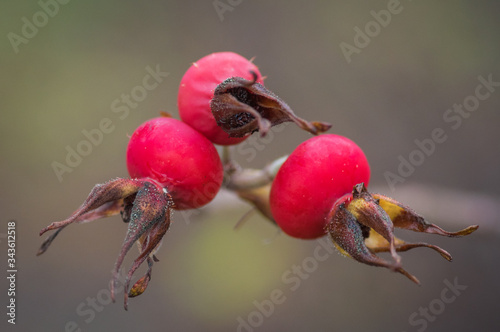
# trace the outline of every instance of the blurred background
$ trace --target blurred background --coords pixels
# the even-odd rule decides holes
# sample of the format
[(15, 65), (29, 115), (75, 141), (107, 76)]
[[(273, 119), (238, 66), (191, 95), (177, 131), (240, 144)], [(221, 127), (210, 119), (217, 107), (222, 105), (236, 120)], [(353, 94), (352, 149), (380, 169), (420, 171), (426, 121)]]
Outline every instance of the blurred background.
[[(162, 2), (84, 1), (43, 1), (1, 2), (0, 150), (1, 265), (7, 271), (7, 221), (17, 221), (17, 326), (8, 325), (5, 310), (8, 285), (4, 277), (0, 283), (1, 330), (46, 331), (446, 331), (498, 331), (500, 196), (499, 156), (500, 86), (490, 86), (489, 95), (475, 105), (473, 96), (482, 78), (500, 83), (499, 3), (495, 1), (331, 1), (166, 1)], [(207, 207), (188, 216), (177, 214), (158, 255), (150, 285), (145, 294), (130, 301), (128, 313), (123, 310), (120, 291), (117, 303), (109, 303), (108, 281), (127, 228), (119, 217), (68, 227), (42, 257), (34, 256), (42, 241), (37, 232), (52, 221), (64, 219), (81, 204), (94, 184), (127, 175), (125, 157), (128, 136), (143, 122), (165, 110), (178, 117), (176, 106), (178, 83), (192, 62), (215, 51), (233, 51), (255, 60), (266, 80), (266, 86), (284, 99), (301, 118), (332, 122), (331, 132), (347, 136), (363, 148), (372, 166), (371, 187), (412, 206), (431, 221), (453, 232), (470, 224), (482, 225), (475, 234), (459, 240), (402, 232), (400, 237), (441, 245), (455, 257), (451, 264), (426, 248), (402, 254), (404, 266), (422, 281), (420, 288), (392, 271), (362, 265), (318, 247), (320, 242), (293, 239), (277, 232), (276, 228), (256, 213), (238, 231), (232, 228), (251, 207), (225, 192)], [(255, 139), (245, 148), (258, 153), (236, 151), (235, 157), (244, 167), (259, 167), (287, 153), (311, 136), (291, 124), (265, 141)], [(388, 172), (401, 176), (397, 167), (418, 148), (414, 140), (430, 139), (435, 128), (441, 128), (447, 138), (412, 171), (390, 186)], [(66, 162), (69, 149), (75, 149), (86, 139), (83, 132), (98, 128), (102, 119), (110, 119), (113, 129), (69, 167)], [(132, 93), (148, 73), (148, 68), (163, 72), (157, 87), (139, 98), (127, 114), (113, 109), (125, 105), (120, 96)], [(475, 110), (456, 113), (447, 110), (467, 100)], [(53, 163), (66, 164), (69, 168), (57, 177)], [(325, 258), (322, 262), (313, 257), (318, 251)], [(132, 249), (127, 265), (137, 255)]]

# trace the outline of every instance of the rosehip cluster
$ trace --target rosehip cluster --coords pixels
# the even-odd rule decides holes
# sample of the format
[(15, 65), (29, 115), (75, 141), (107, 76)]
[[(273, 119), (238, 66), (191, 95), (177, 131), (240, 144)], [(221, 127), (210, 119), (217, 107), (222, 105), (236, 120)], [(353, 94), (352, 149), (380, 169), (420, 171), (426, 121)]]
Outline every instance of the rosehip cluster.
[[(235, 53), (223, 52), (211, 54), (193, 63), (181, 80), (178, 97), (178, 105), (181, 121), (165, 116), (152, 119), (139, 126), (130, 138), (126, 159), (130, 178), (119, 178), (94, 187), (85, 201), (68, 219), (53, 223), (41, 230), (40, 235), (50, 230), (56, 230), (43, 243), (37, 255), (44, 253), (61, 230), (73, 223), (83, 223), (110, 216), (120, 214), (128, 229), (119, 255), (116, 262), (110, 287), (113, 300), (115, 286), (124, 258), (134, 243), (138, 244), (139, 254), (128, 271), (124, 285), (124, 305), (127, 310), (128, 298), (143, 294), (150, 280), (153, 263), (158, 261), (155, 254), (170, 225), (171, 210), (195, 209), (208, 204), (216, 195), (224, 182), (224, 186), (252, 204), (265, 216), (289, 235), (297, 238), (310, 239), (329, 234), (341, 253), (367, 264), (390, 268), (417, 282), (416, 278), (403, 269), (397, 252), (417, 247), (430, 247), (450, 261), (452, 257), (441, 248), (424, 243), (407, 244), (393, 235), (394, 227), (449, 236), (467, 235), (476, 230), (476, 225), (455, 233), (449, 233), (426, 221), (409, 208), (383, 195), (367, 193), (370, 172), (368, 162), (362, 150), (353, 142), (345, 137), (329, 134), (316, 136), (302, 143), (290, 156), (281, 158), (261, 170), (243, 169), (229, 158), (228, 146), (240, 143), (255, 131), (264, 136), (272, 126), (285, 122), (293, 122), (302, 129), (316, 135), (326, 132), (332, 125), (322, 122), (309, 122), (297, 116), (285, 102), (263, 85), (263, 79), (257, 67), (250, 61)], [(148, 265), (147, 273), (130, 287), (132, 276), (145, 260)], [(374, 254), (381, 251), (390, 251), (395, 262), (387, 262)], [(222, 161), (213, 144), (224, 145)]]

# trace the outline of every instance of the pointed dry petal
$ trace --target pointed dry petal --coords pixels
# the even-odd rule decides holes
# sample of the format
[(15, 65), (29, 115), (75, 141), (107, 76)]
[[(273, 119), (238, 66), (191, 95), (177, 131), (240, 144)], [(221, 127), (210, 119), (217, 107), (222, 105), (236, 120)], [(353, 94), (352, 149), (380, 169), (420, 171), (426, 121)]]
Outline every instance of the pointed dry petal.
[[(444, 258), (449, 261), (452, 261), (452, 256), (445, 250), (437, 246), (421, 242), (415, 243), (407, 243), (404, 241), (395, 237), (395, 247), (397, 252), (407, 251), (414, 248), (421, 247), (426, 247), (434, 250), (440, 254)], [(381, 236), (375, 231), (371, 230), (368, 237), (365, 239), (365, 243), (368, 248), (374, 253), (381, 252), (386, 252), (390, 251), (390, 246), (388, 241)]]
[(141, 237), (142, 243), (141, 242), (142, 251), (129, 270), (124, 285), (124, 305), (126, 310), (127, 308), (128, 297), (130, 296), (128, 289), (133, 274), (147, 258), (149, 267), (146, 275), (134, 285), (131, 291), (133, 297), (140, 295), (145, 291), (151, 277), (151, 270), (153, 262), (150, 257), (155, 249), (159, 246), (163, 237), (166, 233), (170, 225), (170, 213), (167, 211), (162, 222), (155, 223), (150, 230)]
[(144, 234), (152, 229), (155, 224), (165, 221), (166, 216), (173, 203), (170, 196), (162, 187), (155, 183), (147, 181), (138, 191), (131, 212), (126, 236), (119, 255), (117, 259), (113, 273), (113, 279), (111, 283), (111, 293), (113, 301), (114, 299), (114, 289), (123, 260), (133, 244)]
[(467, 235), (477, 230), (479, 226), (475, 225), (470, 226), (462, 230), (455, 232), (448, 232), (444, 230), (436, 225), (426, 222), (425, 219), (410, 208), (386, 196), (379, 194), (373, 194), (373, 197), (379, 200), (380, 205), (387, 213), (390, 217), (395, 227), (401, 228), (418, 232), (422, 232), (440, 235), (450, 237), (458, 237)]
[(56, 229), (75, 222), (83, 215), (101, 206), (106, 203), (124, 198), (136, 192), (145, 180), (133, 179), (126, 179), (120, 178), (103, 184), (99, 184), (94, 187), (89, 195), (82, 205), (71, 216), (65, 220), (53, 223), (41, 230), (40, 235), (50, 230)]
[(365, 245), (363, 233), (360, 225), (355, 218), (345, 207), (345, 203), (339, 204), (333, 209), (328, 217), (327, 231), (334, 242), (341, 247), (345, 254), (347, 254), (351, 257), (360, 262), (370, 265), (388, 268), (398, 272), (404, 275), (417, 284), (419, 283), (417, 279), (402, 268), (397, 264), (391, 263), (373, 254)]
[(377, 201), (369, 194), (363, 183), (359, 184), (354, 186), (353, 193), (353, 198), (347, 205), (347, 209), (355, 218), (358, 222), (372, 229), (378, 233), (390, 243), (390, 252), (395, 261), (400, 265), (401, 257), (396, 253), (393, 233), (394, 227), (390, 218), (384, 210), (379, 206)]
[(112, 201), (108, 202), (99, 207), (84, 214), (75, 219), (74, 223), (85, 223), (90, 222), (95, 220), (112, 216), (119, 214), (123, 207), (124, 203), (124, 199), (119, 199)]
[(57, 236), (66, 226), (62, 226), (62, 227), (58, 229), (44, 240), (44, 241), (40, 247), (36, 255), (38, 256), (44, 253), (49, 247), (53, 241)]
[(289, 106), (280, 98), (261, 84), (256, 82), (257, 78), (256, 74), (252, 72), (254, 76), (253, 81), (247, 80), (240, 77), (232, 77), (219, 84), (215, 90), (210, 106), (217, 123), (230, 137), (242, 137), (259, 130), (263, 137), (272, 126), (285, 122), (294, 122), (301, 128), (315, 135), (319, 134), (328, 130), (331, 126), (330, 124), (321, 122), (309, 122), (295, 115)]
[(448, 261), (452, 261), (452, 257), (450, 253), (443, 249), (438, 246), (429, 244), (422, 242), (418, 242), (416, 243), (406, 243), (402, 245), (398, 245), (396, 248), (397, 251), (401, 251), (401, 252), (410, 250), (414, 248), (421, 247), (426, 247), (434, 250), (439, 253), (442, 257)]
[[(73, 223), (84, 223), (92, 221), (98, 219), (115, 215), (119, 213), (121, 209), (123, 204), (123, 200), (122, 199), (113, 201), (106, 203), (98, 208), (90, 211), (81, 215), (74, 219)], [(37, 257), (45, 252), (62, 229), (63, 229), (68, 225), (64, 225), (55, 232), (45, 239), (37, 253)]]

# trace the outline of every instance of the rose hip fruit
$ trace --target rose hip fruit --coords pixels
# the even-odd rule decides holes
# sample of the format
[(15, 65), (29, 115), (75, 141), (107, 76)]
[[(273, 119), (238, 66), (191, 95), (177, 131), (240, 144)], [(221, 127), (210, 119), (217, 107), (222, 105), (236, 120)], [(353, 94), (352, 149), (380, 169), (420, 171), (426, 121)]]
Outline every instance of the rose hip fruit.
[(176, 119), (165, 117), (160, 117), (149, 120), (137, 128), (130, 139), (127, 151), (127, 167), (131, 178), (151, 178), (156, 180), (163, 186), (172, 197), (176, 209), (187, 209), (200, 207), (211, 201), (217, 193), (222, 183), (223, 169), (220, 158), (213, 144), (201, 134), (184, 123)]
[(220, 52), (208, 55), (193, 63), (184, 75), (180, 84), (178, 96), (178, 107), (180, 116), (183, 121), (201, 133), (211, 141), (216, 144), (225, 145), (231, 145), (240, 143), (248, 137), (232, 138), (218, 126), (212, 113), (210, 106), (216, 87), (227, 79), (233, 77), (240, 77), (250, 81), (254, 79), (252, 72), (256, 74), (258, 83), (262, 83), (262, 77), (257, 67), (250, 61), (240, 55), (230, 52)]
[(370, 178), (370, 170), (368, 162), (362, 150), (352, 141), (347, 138), (332, 134), (327, 134), (314, 137), (300, 144), (288, 158), (279, 170), (273, 183), (270, 195), (271, 210), (275, 220), (282, 230), (289, 235), (297, 238), (310, 239), (325, 235), (326, 218), (336, 200), (352, 191), (354, 185), (363, 182), (367, 186)]
[[(370, 177), (370, 168), (363, 151), (352, 141), (344, 137), (330, 134), (314, 137), (299, 145), (283, 164), (274, 179), (270, 194), (270, 205), (273, 218), (283, 231), (291, 236), (306, 239), (316, 238), (328, 234), (340, 253), (368, 265), (388, 268), (405, 276), (412, 281), (418, 284), (419, 280), (402, 267), (399, 252), (421, 247), (426, 247), (434, 250), (447, 260), (451, 262), (451, 255), (440, 247), (423, 242), (408, 243), (394, 236), (394, 228), (398, 228), (450, 237), (459, 237), (472, 234), (479, 226), (473, 225), (456, 232), (448, 232), (437, 226), (428, 222), (410, 208), (393, 199), (380, 194), (372, 194), (368, 192), (367, 187)], [(379, 252), (390, 252), (394, 261), (388, 261), (375, 254)]]

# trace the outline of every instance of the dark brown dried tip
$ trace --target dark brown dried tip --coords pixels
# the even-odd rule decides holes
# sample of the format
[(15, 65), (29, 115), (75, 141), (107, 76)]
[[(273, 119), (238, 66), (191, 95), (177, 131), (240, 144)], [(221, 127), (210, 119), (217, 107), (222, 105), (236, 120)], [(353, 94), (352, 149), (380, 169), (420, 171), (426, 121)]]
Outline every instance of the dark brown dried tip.
[(210, 105), (214, 116), (218, 125), (231, 137), (242, 137), (257, 131), (264, 137), (271, 127), (286, 122), (294, 121), (301, 128), (315, 135), (322, 133), (330, 129), (331, 124), (323, 122), (309, 122), (295, 115), (289, 106), (280, 98), (261, 84), (257, 82), (257, 73), (251, 72), (254, 76), (252, 81), (244, 79), (240, 77), (232, 77), (219, 84), (215, 90), (214, 95)]

